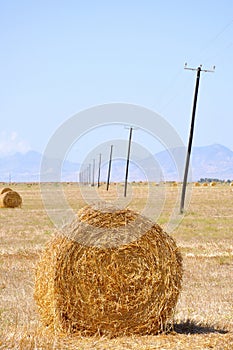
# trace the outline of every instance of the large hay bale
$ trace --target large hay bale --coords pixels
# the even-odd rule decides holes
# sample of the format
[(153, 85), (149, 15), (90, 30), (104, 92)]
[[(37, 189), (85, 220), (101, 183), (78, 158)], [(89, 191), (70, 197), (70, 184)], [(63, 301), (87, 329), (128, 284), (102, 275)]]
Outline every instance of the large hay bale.
[(4, 193), (0, 195), (0, 207), (3, 208), (12, 208), (21, 207), (22, 203), (22, 199), (18, 192), (10, 190), (11, 191), (4, 192)]
[(35, 291), (34, 295), (43, 324), (53, 331), (69, 333), (76, 333), (89, 336), (95, 334), (113, 336), (136, 334), (153, 334), (163, 331), (173, 315), (181, 287), (182, 271), (182, 260), (181, 255), (173, 239), (161, 229), (158, 225), (130, 210), (108, 209), (104, 211), (88, 206), (80, 210), (76, 219), (64, 228), (63, 232), (49, 242), (38, 264), (36, 275)]
[(6, 187), (2, 189), (0, 194), (3, 194), (7, 192), (12, 191), (12, 189), (8, 187)]

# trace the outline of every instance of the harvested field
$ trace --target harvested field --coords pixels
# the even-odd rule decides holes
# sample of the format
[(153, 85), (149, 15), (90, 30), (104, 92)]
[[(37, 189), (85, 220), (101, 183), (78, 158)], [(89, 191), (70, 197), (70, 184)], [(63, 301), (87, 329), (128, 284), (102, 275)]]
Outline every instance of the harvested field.
[[(186, 210), (185, 216), (172, 235), (181, 251), (183, 258), (183, 265), (184, 271), (182, 288), (174, 318), (174, 329), (168, 334), (141, 336), (123, 336), (110, 339), (106, 337), (83, 337), (72, 335), (56, 336), (41, 327), (40, 320), (33, 297), (35, 267), (38, 263), (39, 257), (45, 245), (57, 231), (44, 210), (38, 185), (30, 187), (25, 184), (12, 185), (12, 190), (18, 190), (24, 199), (23, 208), (5, 208), (0, 211), (0, 255), (0, 349), (109, 349), (137, 349), (141, 350), (158, 349), (217, 349), (221, 350), (233, 348), (233, 295), (232, 291), (233, 273), (233, 224), (232, 201), (233, 193), (230, 186), (224, 185), (201, 187), (192, 186), (192, 196), (190, 205)], [(176, 199), (178, 188), (167, 185), (164, 207), (158, 222), (161, 226), (165, 225)], [(63, 188), (68, 201), (74, 210), (78, 210), (85, 205), (77, 185), (64, 184)], [(128, 206), (132, 209), (140, 211), (145, 204), (148, 189), (134, 183), (133, 196)], [(99, 189), (101, 198), (114, 200), (117, 194), (116, 186), (111, 186), (108, 194), (103, 188)], [(56, 184), (48, 184), (48, 191), (57, 191)], [(159, 186), (154, 186), (154, 190), (159, 190)]]

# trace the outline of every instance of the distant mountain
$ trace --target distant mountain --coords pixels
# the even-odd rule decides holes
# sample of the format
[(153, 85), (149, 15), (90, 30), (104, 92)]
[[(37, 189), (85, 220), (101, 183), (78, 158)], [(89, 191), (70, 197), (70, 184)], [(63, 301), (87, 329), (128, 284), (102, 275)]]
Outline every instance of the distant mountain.
[(233, 179), (233, 153), (230, 149), (219, 144), (209, 145), (211, 146), (199, 147), (195, 147), (193, 151), (192, 164), (193, 172), (193, 176), (195, 179), (204, 178), (217, 178), (225, 180), (229, 179)]
[[(233, 152), (228, 148), (222, 145), (218, 144), (212, 144), (214, 145), (199, 147), (194, 147), (192, 151), (190, 163), (190, 181), (197, 181), (201, 178), (216, 178), (224, 180), (233, 179)], [(184, 168), (186, 157), (186, 150), (184, 149), (177, 148), (169, 151), (163, 151), (155, 155), (155, 157), (159, 162), (161, 166), (164, 176), (166, 180), (182, 180), (179, 175), (182, 174), (183, 177)], [(177, 169), (176, 164), (173, 159), (173, 155), (176, 160), (178, 160), (177, 163), (180, 167), (180, 171), (178, 173)]]
[[(0, 182), (8, 182), (10, 178), (11, 182), (36, 182), (40, 181), (40, 170), (42, 158), (42, 154), (34, 151), (30, 151), (24, 154), (20, 153), (16, 153), (13, 155), (0, 158)], [(77, 179), (79, 168), (79, 164), (73, 163), (69, 161), (65, 160), (62, 167), (62, 181), (77, 181)]]
[[(154, 155), (154, 164), (152, 164), (151, 159), (146, 159), (137, 164), (130, 162), (128, 181), (145, 181), (147, 177), (151, 181), (159, 181), (163, 180), (170, 181), (182, 181), (186, 154), (186, 149), (177, 148), (175, 149), (162, 151)], [(219, 144), (209, 145), (211, 146), (198, 147), (194, 147), (191, 156), (191, 161), (190, 180), (196, 181), (202, 178), (218, 178), (224, 180), (233, 179), (233, 152), (229, 149)], [(0, 182), (8, 182), (10, 178), (14, 182), (35, 182), (40, 181), (40, 168), (42, 157), (40, 153), (34, 151), (30, 151), (24, 154), (19, 153), (9, 156), (0, 158)], [(63, 162), (61, 180), (64, 181), (77, 181), (80, 165), (66, 160)], [(112, 160), (111, 181), (123, 181), (125, 174), (126, 160)], [(108, 163), (101, 168), (101, 181), (106, 181), (108, 168)], [(53, 181), (53, 168), (50, 177), (48, 177), (49, 181)], [(51, 160), (47, 161), (52, 163)]]

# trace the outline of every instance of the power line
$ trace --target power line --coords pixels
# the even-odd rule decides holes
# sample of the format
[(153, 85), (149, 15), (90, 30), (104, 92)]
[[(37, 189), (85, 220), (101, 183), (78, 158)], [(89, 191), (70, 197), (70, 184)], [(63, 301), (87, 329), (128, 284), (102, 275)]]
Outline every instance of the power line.
[(213, 54), (212, 55), (209, 51), (214, 47), (217, 45), (213, 46), (213, 45), (222, 35), (225, 32), (230, 28), (233, 23), (233, 19), (226, 23), (221, 30), (206, 42), (207, 43), (201, 47), (195, 59), (205, 61), (205, 63), (209, 63), (210, 61), (211, 60), (216, 62), (216, 57), (218, 57), (225, 54), (225, 50), (232, 46), (232, 41), (227, 43), (224, 47), (220, 48)]
[[(217, 61), (216, 60), (219, 56), (224, 55), (226, 50), (233, 45), (232, 41), (227, 43), (223, 48), (218, 50), (215, 54), (208, 54), (209, 49), (210, 49), (219, 37), (231, 27), (233, 23), (233, 19), (226, 23), (221, 30), (211, 38), (209, 40), (199, 51), (196, 58), (198, 60), (204, 60), (207, 64), (211, 60)], [(185, 88), (186, 84), (189, 80), (189, 78), (186, 79), (182, 87), (182, 91), (178, 89), (176, 91), (168, 100), (167, 102), (163, 103), (160, 109), (162, 113), (163, 112), (170, 103), (174, 101), (178, 96), (182, 94), (184, 88)], [(166, 87), (160, 95), (160, 100), (161, 100), (170, 87), (174, 87), (181, 75), (180, 71), (177, 72), (177, 73), (171, 81), (167, 88)]]
[(206, 51), (222, 34), (233, 24), (233, 19), (231, 19), (215, 36), (209, 40), (210, 41), (206, 44), (204, 48), (200, 50), (201, 52), (201, 53)]

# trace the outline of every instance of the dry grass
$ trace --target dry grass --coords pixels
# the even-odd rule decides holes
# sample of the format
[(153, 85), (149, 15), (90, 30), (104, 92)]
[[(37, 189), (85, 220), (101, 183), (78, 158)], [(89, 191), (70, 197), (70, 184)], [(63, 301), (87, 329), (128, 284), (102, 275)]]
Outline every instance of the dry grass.
[[(174, 331), (168, 334), (144, 336), (119, 337), (111, 339), (95, 337), (90, 338), (70, 336), (56, 337), (41, 330), (40, 323), (33, 298), (34, 284), (34, 271), (44, 244), (55, 234), (55, 229), (44, 211), (38, 185), (29, 186), (17, 184), (11, 188), (20, 192), (24, 200), (22, 209), (0, 209), (0, 243), (1, 247), (0, 268), (0, 349), (44, 349), (137, 349), (141, 350), (158, 349), (217, 349), (221, 350), (233, 348), (233, 302), (232, 287), (233, 265), (233, 238), (232, 187), (223, 185), (212, 187), (197, 187), (193, 186), (191, 202), (179, 227), (172, 234), (181, 250), (183, 257), (184, 273), (182, 290), (175, 315)], [(176, 200), (177, 188), (168, 186), (163, 211), (159, 219), (161, 225), (165, 224), (171, 209)], [(65, 185), (64, 189), (73, 208), (78, 209), (84, 205), (77, 185)], [(133, 197), (129, 204), (130, 208), (141, 210), (147, 198), (143, 194), (144, 187), (135, 185)], [(100, 188), (101, 195), (114, 200), (117, 192), (113, 185), (108, 195)], [(56, 190), (54, 183), (51, 187)], [(139, 195), (137, 199), (137, 190)]]

